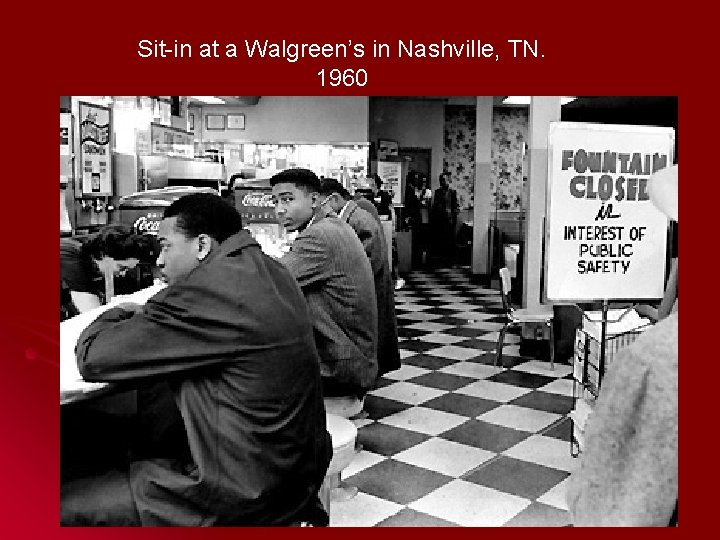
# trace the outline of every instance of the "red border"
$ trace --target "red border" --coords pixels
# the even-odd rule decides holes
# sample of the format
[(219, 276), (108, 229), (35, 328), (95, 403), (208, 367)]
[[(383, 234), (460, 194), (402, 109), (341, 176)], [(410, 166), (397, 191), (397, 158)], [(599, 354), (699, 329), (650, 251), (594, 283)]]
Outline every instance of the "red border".
[[(3, 470), (2, 527), (5, 538), (124, 537), (125, 531), (70, 530), (58, 528), (57, 281), (57, 162), (55, 156), (58, 95), (130, 95), (210, 94), (227, 95), (444, 95), (546, 94), (579, 95), (678, 95), (682, 103), (683, 177), (683, 247), (689, 261), (683, 286), (685, 313), (689, 313), (695, 301), (713, 289), (714, 227), (702, 223), (702, 216), (717, 213), (714, 200), (716, 176), (712, 160), (715, 137), (709, 135), (715, 104), (700, 99), (694, 81), (703, 81), (703, 91), (715, 90), (708, 78), (716, 61), (700, 40), (711, 34), (702, 26), (706, 15), (677, 7), (650, 7), (612, 0), (600, 3), (538, 2), (533, 4), (468, 2), (411, 4), (383, 3), (296, 2), (289, 8), (277, 2), (224, 6), (218, 3), (201, 5), (105, 3), (83, 8), (62, 6), (4, 7), (7, 24), (3, 34), (4, 78), (3, 180), (2, 215), (5, 225), (5, 256), (1, 271), (5, 299), (0, 330), (2, 443), (0, 453)], [(499, 44), (511, 38), (538, 39), (545, 58), (509, 61), (376, 59), (308, 60), (291, 63), (284, 60), (243, 61), (235, 59), (140, 59), (135, 46), (140, 39), (174, 39), (195, 44), (215, 39), (223, 43), (255, 38), (299, 42), (395, 42), (399, 39), (428, 42), (473, 39)], [(711, 480), (693, 481), (700, 467), (715, 468), (712, 446), (696, 444), (702, 417), (702, 434), (713, 433), (715, 412), (695, 402), (699, 395), (712, 396), (712, 333), (694, 323), (692, 336), (687, 317), (682, 326), (683, 381), (682, 530), (713, 519), (706, 497), (697, 496)], [(363, 89), (320, 88), (316, 72), (334, 67), (367, 69), (369, 82)], [(155, 538), (228, 537), (245, 533), (237, 531), (155, 530), (137, 533)], [(338, 534), (337, 530), (270, 532), (261, 534)], [(452, 533), (468, 537), (483, 533), (465, 530)], [(567, 529), (542, 534), (579, 534)], [(343, 531), (359, 538), (366, 531)], [(706, 303), (694, 320), (708, 313)], [(375, 529), (373, 535), (398, 534)], [(436, 533), (413, 530), (412, 535)]]

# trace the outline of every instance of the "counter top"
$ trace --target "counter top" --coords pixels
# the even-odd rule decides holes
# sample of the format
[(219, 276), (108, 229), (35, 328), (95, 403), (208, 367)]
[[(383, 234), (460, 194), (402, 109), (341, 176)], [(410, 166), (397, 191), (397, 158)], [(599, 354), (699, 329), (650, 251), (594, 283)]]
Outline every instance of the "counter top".
[(107, 304), (80, 314), (60, 323), (60, 405), (70, 403), (108, 391), (109, 383), (88, 382), (83, 379), (78, 370), (75, 354), (75, 347), (82, 332), (101, 314), (107, 310), (121, 303), (128, 302), (144, 304), (153, 296), (166, 287), (165, 283), (157, 282), (151, 286), (129, 295), (117, 295)]

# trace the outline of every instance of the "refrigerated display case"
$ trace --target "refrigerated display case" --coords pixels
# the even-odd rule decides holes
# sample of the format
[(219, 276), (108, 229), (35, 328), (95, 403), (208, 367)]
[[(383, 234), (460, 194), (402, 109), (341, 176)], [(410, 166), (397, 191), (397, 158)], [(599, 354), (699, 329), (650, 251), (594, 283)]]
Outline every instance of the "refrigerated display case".
[(269, 179), (238, 179), (234, 186), (234, 197), (235, 205), (242, 217), (244, 227), (248, 229), (265, 251), (275, 253), (288, 243), (290, 238), (282, 225), (278, 222), (275, 211)]
[(179, 186), (137, 192), (121, 198), (119, 205), (119, 215), (120, 223), (130, 226), (138, 233), (155, 235), (157, 231), (165, 209), (177, 199), (185, 195), (195, 193), (211, 193), (219, 196), (218, 190), (205, 187)]

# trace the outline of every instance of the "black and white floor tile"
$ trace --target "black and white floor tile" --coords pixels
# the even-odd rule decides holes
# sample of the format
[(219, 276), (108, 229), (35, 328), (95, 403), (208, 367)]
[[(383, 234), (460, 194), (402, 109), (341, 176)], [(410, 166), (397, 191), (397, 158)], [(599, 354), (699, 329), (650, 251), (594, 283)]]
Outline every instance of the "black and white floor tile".
[(349, 501), (332, 503), (331, 526), (560, 526), (570, 523), (564, 496), (567, 479), (577, 461), (570, 456), (568, 415), (572, 402), (572, 367), (556, 363), (554, 371), (546, 361), (520, 356), (520, 335), (508, 334), (503, 352), (505, 367), (494, 367), (495, 344), (503, 322), (500, 292), (472, 284), (466, 268), (410, 273), (403, 289), (395, 292), (403, 367), (382, 377), (365, 401), (368, 418), (355, 421), (363, 448), (343, 473), (346, 482), (359, 488), (359, 494)]

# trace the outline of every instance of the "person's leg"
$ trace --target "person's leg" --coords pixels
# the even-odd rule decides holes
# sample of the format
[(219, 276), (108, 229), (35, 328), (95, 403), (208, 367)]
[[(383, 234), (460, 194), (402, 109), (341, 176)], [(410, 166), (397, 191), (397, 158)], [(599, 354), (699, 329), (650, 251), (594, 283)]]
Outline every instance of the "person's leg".
[(455, 266), (457, 253), (456, 254), (457, 245), (456, 224), (451, 221), (449, 225), (447, 242), (448, 252), (448, 266)]
[(449, 256), (450, 252), (449, 239), (450, 222), (444, 219), (443, 221), (438, 223), (438, 231), (437, 229), (438, 241), (437, 249), (438, 257), (438, 266), (444, 268), (450, 265)]
[(137, 526), (142, 525), (131, 492), (128, 474), (126, 471), (112, 471), (100, 476), (84, 478), (61, 484), (61, 510), (60, 525), (65, 526)]

